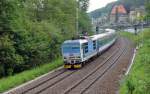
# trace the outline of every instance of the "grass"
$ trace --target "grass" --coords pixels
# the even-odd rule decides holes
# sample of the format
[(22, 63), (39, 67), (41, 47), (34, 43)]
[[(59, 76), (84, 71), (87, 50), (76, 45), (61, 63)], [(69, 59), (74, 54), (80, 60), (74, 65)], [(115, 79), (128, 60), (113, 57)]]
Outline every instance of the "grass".
[(16, 74), (16, 75), (1, 79), (0, 80), (0, 93), (1, 93), (9, 89), (17, 86), (22, 84), (35, 78), (49, 72), (49, 71), (53, 71), (52, 70), (57, 68), (63, 65), (63, 63), (61, 59), (57, 59), (59, 60), (55, 60), (54, 62), (47, 64), (41, 66), (33, 69), (31, 70), (25, 71), (19, 74)]
[(120, 94), (150, 94), (150, 72), (149, 74), (150, 68), (150, 29), (145, 29), (144, 32), (143, 32), (136, 36), (136, 35), (126, 32), (121, 32), (120, 35), (128, 38), (133, 41), (136, 45), (138, 45), (142, 43), (143, 46), (139, 48), (139, 50), (137, 52), (135, 59), (134, 64), (128, 76), (122, 81), (121, 80)]

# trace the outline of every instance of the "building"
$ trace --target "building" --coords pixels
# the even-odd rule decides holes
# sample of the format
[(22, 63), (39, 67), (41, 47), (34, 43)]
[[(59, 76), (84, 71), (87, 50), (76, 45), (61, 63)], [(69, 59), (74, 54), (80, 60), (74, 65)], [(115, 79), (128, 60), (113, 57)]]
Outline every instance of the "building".
[(107, 22), (108, 24), (108, 16), (107, 15), (103, 15), (103, 16), (96, 18), (92, 18), (92, 26), (93, 28), (92, 29), (95, 34), (100, 33), (101, 33), (101, 29), (99, 28), (103, 27)]
[(136, 15), (137, 15), (136, 11), (132, 10), (131, 10), (129, 15), (130, 23), (134, 24), (134, 22), (135, 24), (137, 19)]
[(109, 21), (110, 19), (110, 23), (124, 23), (128, 22), (129, 18), (128, 13), (125, 7), (123, 6), (125, 5), (119, 4), (121, 5), (116, 5), (112, 8), (112, 12), (111, 10)]
[(92, 24), (96, 25), (100, 25), (98, 26), (103, 25), (108, 22), (108, 18), (105, 14), (104, 16), (102, 16), (98, 18), (92, 18)]
[(140, 23), (138, 22), (140, 19), (140, 17), (142, 17), (146, 14), (144, 6), (142, 6), (138, 8), (131, 8), (129, 15), (130, 23), (133, 24)]

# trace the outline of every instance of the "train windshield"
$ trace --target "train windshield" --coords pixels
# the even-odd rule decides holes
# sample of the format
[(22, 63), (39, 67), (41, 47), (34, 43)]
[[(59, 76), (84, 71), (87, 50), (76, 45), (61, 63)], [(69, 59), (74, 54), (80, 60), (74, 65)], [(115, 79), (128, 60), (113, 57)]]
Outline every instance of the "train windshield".
[(69, 44), (64, 44), (62, 47), (63, 53), (80, 53), (80, 44), (77, 44), (71, 43)]

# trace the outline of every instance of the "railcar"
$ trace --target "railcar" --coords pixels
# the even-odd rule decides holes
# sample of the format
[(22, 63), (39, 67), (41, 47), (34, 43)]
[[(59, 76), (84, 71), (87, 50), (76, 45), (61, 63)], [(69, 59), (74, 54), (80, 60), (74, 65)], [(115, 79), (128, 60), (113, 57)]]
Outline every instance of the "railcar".
[(73, 68), (81, 68), (85, 63), (87, 61), (93, 57), (99, 54), (105, 50), (109, 47), (115, 42), (117, 38), (115, 30), (110, 29), (106, 29), (107, 32), (102, 34), (92, 35), (94, 36), (87, 37), (80, 39), (72, 40), (68, 40), (63, 43), (61, 48), (62, 50), (62, 54), (64, 62), (64, 68), (68, 68), (66, 69)]

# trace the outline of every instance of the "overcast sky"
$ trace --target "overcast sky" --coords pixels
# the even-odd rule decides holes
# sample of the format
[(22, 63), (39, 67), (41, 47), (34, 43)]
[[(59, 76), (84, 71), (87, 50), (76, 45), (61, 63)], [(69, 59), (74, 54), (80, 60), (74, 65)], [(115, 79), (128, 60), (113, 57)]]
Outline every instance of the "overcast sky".
[(116, 0), (90, 0), (90, 5), (88, 11), (89, 12), (99, 8), (101, 8), (108, 4), (109, 3), (114, 1), (118, 1)]

